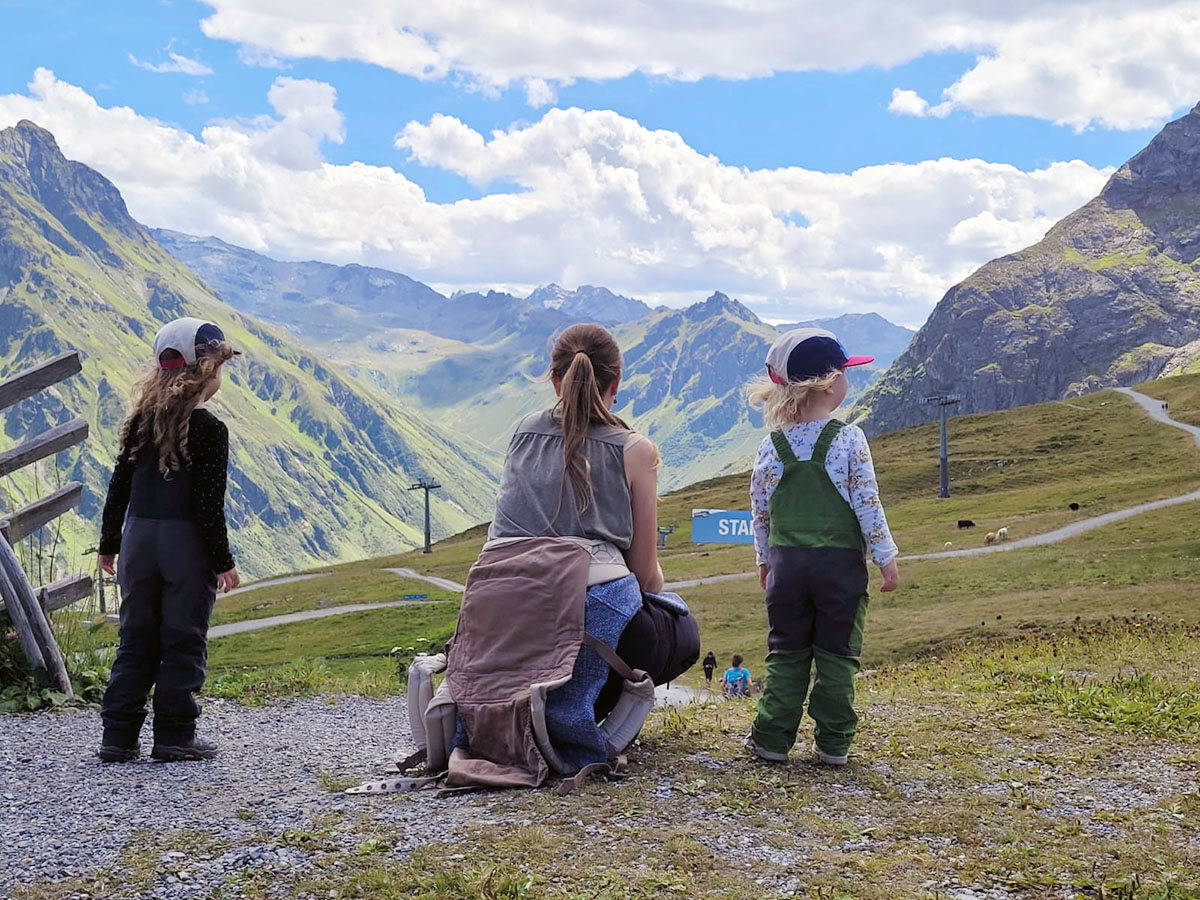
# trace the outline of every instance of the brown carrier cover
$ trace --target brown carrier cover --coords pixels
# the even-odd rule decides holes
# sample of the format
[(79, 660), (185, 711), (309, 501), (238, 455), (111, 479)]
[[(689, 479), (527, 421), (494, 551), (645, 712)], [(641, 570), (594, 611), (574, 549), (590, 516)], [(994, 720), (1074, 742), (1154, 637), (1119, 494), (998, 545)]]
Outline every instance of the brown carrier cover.
[(449, 759), (446, 786), (536, 787), (544, 782), (550, 770), (537, 745), (531, 723), (530, 699), (536, 685), (551, 690), (571, 679), (584, 631), (585, 602), (590, 557), (587, 549), (574, 542), (532, 537), (484, 550), (471, 570), (463, 596), (457, 632), (449, 657), (447, 680), (470, 743), (469, 753), (455, 748)]

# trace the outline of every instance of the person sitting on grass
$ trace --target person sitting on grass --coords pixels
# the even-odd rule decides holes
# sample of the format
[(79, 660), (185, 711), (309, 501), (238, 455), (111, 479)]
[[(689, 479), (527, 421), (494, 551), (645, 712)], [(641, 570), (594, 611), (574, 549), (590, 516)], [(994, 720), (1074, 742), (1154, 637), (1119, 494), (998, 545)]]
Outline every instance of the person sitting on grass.
[(739, 654), (733, 654), (730, 668), (727, 669), (722, 678), (722, 691), (725, 696), (749, 696), (753, 685), (750, 672), (742, 665), (743, 657)]
[(216, 325), (194, 318), (182, 318), (166, 324), (154, 338), (155, 366), (135, 386), (133, 410), (121, 429), (120, 446), (103, 513), (99, 563), (104, 572), (117, 575), (122, 594), (118, 649), (102, 704), (103, 735), (98, 756), (106, 762), (129, 762), (140, 757), (139, 738), (150, 688), (154, 687), (154, 759), (168, 761), (211, 759), (218, 748), (196, 736), (195, 725), (200, 710), (193, 696), (205, 680), (207, 632), (217, 589), (236, 589), (240, 579), (229, 546), (224, 510), (228, 457), (228, 428), (201, 405), (220, 389), (222, 365), (237, 354)]
[(752, 473), (751, 495), (756, 553), (769, 621), (766, 683), (746, 747), (762, 760), (787, 761), (806, 704), (815, 723), (814, 738), (817, 760), (828, 765), (845, 765), (858, 723), (853, 703), (868, 597), (867, 549), (882, 573), (885, 593), (898, 587), (897, 548), (890, 534), (876, 482), (869, 446), (861, 430), (831, 417), (848, 392), (846, 368), (871, 362), (873, 357), (850, 357), (832, 333), (814, 328), (788, 330), (769, 348), (766, 374), (750, 384), (750, 404), (763, 409), (764, 421), (773, 431), (762, 441)]

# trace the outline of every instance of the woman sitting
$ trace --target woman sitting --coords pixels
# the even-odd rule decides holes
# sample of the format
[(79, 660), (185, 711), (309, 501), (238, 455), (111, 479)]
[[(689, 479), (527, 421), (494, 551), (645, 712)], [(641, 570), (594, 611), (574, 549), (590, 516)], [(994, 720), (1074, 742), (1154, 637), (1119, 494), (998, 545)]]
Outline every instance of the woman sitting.
[[(472, 760), (461, 780), (479, 782), (493, 763), (536, 771), (539, 765), (521, 734), (528, 704), (538, 751), (563, 775), (605, 762), (612, 749), (596, 723), (607, 719), (630, 684), (631, 671), (647, 686), (671, 681), (697, 661), (699, 654), (699, 631), (680, 598), (661, 592), (664, 578), (656, 555), (658, 449), (613, 413), (621, 376), (622, 356), (612, 336), (598, 325), (580, 324), (568, 328), (555, 343), (546, 375), (559, 398), (552, 408), (526, 417), (517, 427), (506, 457), (495, 514), (484, 549), (470, 576), (449, 665), (448, 682), (459, 712), (458, 761)], [(451, 756), (450, 783), (455, 783), (455, 756)]]

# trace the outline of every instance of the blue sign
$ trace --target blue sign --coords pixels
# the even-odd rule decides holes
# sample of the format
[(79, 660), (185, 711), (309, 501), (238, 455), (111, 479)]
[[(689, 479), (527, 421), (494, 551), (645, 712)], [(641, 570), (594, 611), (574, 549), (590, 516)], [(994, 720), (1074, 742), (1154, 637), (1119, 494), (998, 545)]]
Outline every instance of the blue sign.
[(749, 510), (692, 509), (692, 542), (697, 543), (752, 544), (754, 540), (752, 514)]
[(409, 594), (403, 595), (403, 600), (420, 600), (427, 599), (428, 595), (423, 593), (421, 594)]

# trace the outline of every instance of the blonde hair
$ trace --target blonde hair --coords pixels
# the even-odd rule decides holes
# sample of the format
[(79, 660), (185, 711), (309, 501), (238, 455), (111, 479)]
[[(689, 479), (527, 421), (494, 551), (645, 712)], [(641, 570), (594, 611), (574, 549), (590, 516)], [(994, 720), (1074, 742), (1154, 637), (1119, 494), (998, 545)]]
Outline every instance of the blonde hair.
[(751, 407), (762, 410), (765, 423), (769, 429), (782, 428), (802, 420), (804, 409), (814, 394), (828, 390), (836, 381), (842, 370), (834, 370), (825, 375), (798, 381), (789, 381), (784, 384), (778, 384), (765, 375), (754, 378), (747, 386), (747, 398)]
[(122, 426), (120, 438), (121, 447), (134, 462), (139, 452), (148, 445), (158, 447), (158, 469), (164, 477), (191, 462), (188, 447), (190, 416), (202, 400), (205, 388), (223, 364), (238, 353), (227, 341), (213, 343), (194, 365), (176, 369), (164, 369), (157, 365), (141, 377), (134, 386), (132, 410)]
[(620, 376), (623, 362), (619, 348), (609, 332), (598, 324), (580, 324), (569, 326), (559, 337), (552, 348), (550, 364), (542, 377), (559, 379), (559, 400), (555, 408), (560, 412), (565, 448), (564, 482), (568, 478), (572, 484), (580, 513), (588, 508), (593, 498), (590, 477), (590, 462), (582, 449), (591, 423), (600, 423), (631, 430), (622, 419), (604, 405), (603, 396)]

